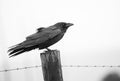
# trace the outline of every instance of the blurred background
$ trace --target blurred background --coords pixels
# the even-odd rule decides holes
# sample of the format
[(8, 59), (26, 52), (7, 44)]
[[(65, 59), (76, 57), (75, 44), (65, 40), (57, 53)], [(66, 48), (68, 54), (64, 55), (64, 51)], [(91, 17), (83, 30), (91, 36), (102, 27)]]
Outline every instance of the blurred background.
[[(10, 46), (17, 44), (25, 40), (25, 37), (34, 33), (35, 33), (37, 28), (42, 27), (47, 27), (56, 23), (57, 22), (67, 22), (74, 23), (74, 26), (70, 27), (66, 33), (63, 39), (54, 45), (49, 48), (54, 49), (59, 49), (61, 53), (61, 57), (62, 65), (95, 65), (100, 66), (104, 65), (109, 66), (113, 65), (114, 66), (120, 65), (120, 0), (0, 0), (0, 38), (1, 36), (0, 43), (0, 70), (10, 69), (30, 66), (41, 65), (40, 54), (45, 50), (35, 50), (21, 54), (21, 55), (11, 58), (9, 58), (7, 51)], [(63, 77), (64, 81), (110, 81), (103, 78), (112, 73), (114, 77), (114, 72), (118, 74), (120, 73), (120, 68), (118, 67), (114, 67), (110, 68), (108, 67), (104, 68), (100, 67), (93, 67), (89, 68), (85, 67), (63, 67)], [(0, 72), (0, 81), (43, 81), (42, 69), (41, 68), (35, 68), (19, 70), (4, 72)], [(119, 76), (117, 75), (115, 74), (115, 76)]]

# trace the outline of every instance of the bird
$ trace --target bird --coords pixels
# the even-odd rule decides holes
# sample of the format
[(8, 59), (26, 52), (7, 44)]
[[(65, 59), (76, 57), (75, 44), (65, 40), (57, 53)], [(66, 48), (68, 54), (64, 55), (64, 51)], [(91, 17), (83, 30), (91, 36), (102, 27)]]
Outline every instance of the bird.
[(33, 34), (26, 37), (26, 38), (27, 39), (22, 42), (13, 46), (11, 46), (8, 50), (9, 54), (9, 58), (10, 57), (16, 56), (25, 52), (32, 51), (30, 50), (36, 49), (38, 48), (39, 50), (46, 49), (48, 50), (46, 51), (51, 51), (51, 49), (47, 48), (50, 46), (56, 43), (63, 38), (64, 35), (69, 27), (73, 25), (73, 23), (59, 22), (58, 22), (53, 25), (46, 27), (41, 27), (37, 29), (37, 32)]

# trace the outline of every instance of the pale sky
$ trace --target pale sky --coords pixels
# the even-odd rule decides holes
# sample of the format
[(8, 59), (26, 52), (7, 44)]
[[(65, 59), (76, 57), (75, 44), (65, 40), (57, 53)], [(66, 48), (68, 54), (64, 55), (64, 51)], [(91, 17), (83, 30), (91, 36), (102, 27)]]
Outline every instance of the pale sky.
[[(35, 33), (37, 28), (42, 27), (47, 27), (56, 23), (57, 22), (67, 22), (74, 23), (74, 26), (70, 27), (61, 41), (50, 47), (52, 49), (56, 49), (60, 50), (61, 54), (60, 53), (61, 57), (62, 65), (120, 65), (120, 0), (0, 0), (0, 38), (1, 36), (0, 45), (0, 70), (12, 68), (28, 66), (39, 65), (41, 64), (40, 57), (39, 58), (40, 54), (41, 53), (45, 50), (35, 50), (28, 52), (22, 54), (13, 58), (9, 58), (8, 55), (7, 51), (10, 46), (17, 44), (25, 40), (25, 37), (34, 33)], [(63, 68), (63, 77), (64, 81), (100, 81), (103, 75), (112, 70), (119, 71), (120, 71), (120, 69), (118, 68)], [(9, 73), (0, 73), (0, 81), (39, 81), (43, 81), (42, 72), (41, 73), (41, 68), (36, 69), (36, 68), (32, 69), (26, 70), (7, 72)]]

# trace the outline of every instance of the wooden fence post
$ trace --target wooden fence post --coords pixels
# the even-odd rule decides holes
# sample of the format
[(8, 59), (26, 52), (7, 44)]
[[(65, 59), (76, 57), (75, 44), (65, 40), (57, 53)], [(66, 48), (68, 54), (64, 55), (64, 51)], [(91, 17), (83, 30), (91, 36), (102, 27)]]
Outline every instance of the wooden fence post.
[(41, 58), (42, 65), (42, 69), (43, 73), (44, 81), (63, 81), (62, 73), (61, 64), (60, 55), (60, 51), (56, 50), (52, 50), (50, 51), (45, 51), (45, 52), (40, 54)]

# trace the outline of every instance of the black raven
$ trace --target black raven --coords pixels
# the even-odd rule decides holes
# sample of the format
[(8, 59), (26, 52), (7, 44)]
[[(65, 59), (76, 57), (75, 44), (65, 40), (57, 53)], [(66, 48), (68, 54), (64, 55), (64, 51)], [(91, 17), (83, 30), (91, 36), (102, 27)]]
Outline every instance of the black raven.
[(50, 49), (48, 47), (54, 44), (60, 40), (64, 35), (66, 31), (68, 28), (69, 27), (73, 25), (72, 23), (60, 22), (59, 22), (55, 24), (46, 28), (42, 27), (37, 29), (37, 32), (36, 33), (31, 35), (25, 38), (27, 39), (21, 43), (18, 44), (11, 47), (8, 51), (9, 53), (10, 51), (9, 55), (10, 57), (15, 56), (24, 52), (32, 50), (37, 48), (42, 49), (46, 48), (49, 52)]

